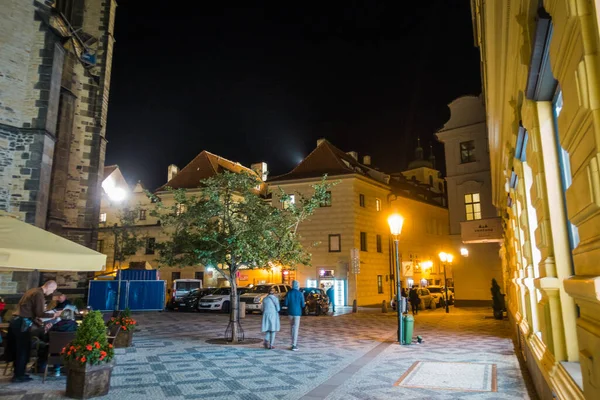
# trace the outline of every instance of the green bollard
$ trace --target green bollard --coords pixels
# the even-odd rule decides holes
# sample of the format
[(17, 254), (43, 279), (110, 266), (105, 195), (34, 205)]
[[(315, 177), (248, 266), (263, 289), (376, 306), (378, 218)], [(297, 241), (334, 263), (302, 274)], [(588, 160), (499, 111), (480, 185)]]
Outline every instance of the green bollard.
[(407, 344), (408, 345), (412, 343), (412, 339), (414, 328), (414, 318), (412, 315), (406, 314), (407, 315), (403, 315), (403, 335), (404, 333), (402, 340), (403, 340), (403, 344)]

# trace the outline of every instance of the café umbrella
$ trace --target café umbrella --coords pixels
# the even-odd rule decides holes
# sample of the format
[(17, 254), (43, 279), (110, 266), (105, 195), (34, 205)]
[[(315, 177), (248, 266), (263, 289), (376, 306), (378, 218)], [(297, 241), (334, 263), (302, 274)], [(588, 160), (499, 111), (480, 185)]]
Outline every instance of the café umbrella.
[(5, 212), (0, 212), (0, 268), (15, 270), (77, 271), (101, 271), (105, 269), (106, 261), (106, 255), (100, 253), (44, 230), (24, 222)]

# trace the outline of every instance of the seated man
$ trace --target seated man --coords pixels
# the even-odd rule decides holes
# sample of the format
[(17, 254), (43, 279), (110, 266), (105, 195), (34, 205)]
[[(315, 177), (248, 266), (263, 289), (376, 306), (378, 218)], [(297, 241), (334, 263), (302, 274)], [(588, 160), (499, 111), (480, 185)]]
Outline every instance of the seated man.
[[(33, 341), (34, 345), (37, 350), (38, 357), (37, 362), (37, 369), (41, 374), (45, 369), (48, 357), (48, 346), (49, 336), (46, 332), (50, 331), (63, 332), (75, 332), (78, 326), (75, 320), (75, 314), (73, 310), (65, 308), (60, 317), (56, 323), (50, 327), (46, 324), (46, 330), (43, 335), (38, 336), (37, 340)], [(55, 366), (56, 374), (60, 376), (60, 365)]]
[[(56, 301), (55, 310), (60, 311), (58, 310), (62, 310), (66, 308), (70, 308), (73, 307), (72, 306), (71, 302), (67, 299), (65, 294), (58, 292), (56, 292), (53, 297)], [(71, 307), (67, 307), (67, 306), (71, 306)]]

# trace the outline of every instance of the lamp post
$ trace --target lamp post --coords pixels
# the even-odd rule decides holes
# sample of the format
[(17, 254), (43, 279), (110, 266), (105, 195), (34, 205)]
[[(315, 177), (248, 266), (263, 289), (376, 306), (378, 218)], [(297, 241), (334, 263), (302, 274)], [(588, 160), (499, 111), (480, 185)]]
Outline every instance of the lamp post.
[(447, 264), (451, 264), (453, 259), (453, 255), (448, 253), (440, 252), (439, 255), (440, 260), (444, 266), (444, 276), (445, 298), (445, 307), (446, 313), (449, 313), (448, 289), (446, 272)]
[(399, 345), (402, 345), (403, 328), (402, 324), (403, 302), (401, 294), (401, 275), (399, 251), (399, 236), (401, 232), (404, 220), (402, 216), (398, 214), (393, 214), (388, 219), (389, 228), (394, 240), (396, 265), (396, 283), (397, 287), (396, 292), (396, 302), (398, 325), (398, 339)]

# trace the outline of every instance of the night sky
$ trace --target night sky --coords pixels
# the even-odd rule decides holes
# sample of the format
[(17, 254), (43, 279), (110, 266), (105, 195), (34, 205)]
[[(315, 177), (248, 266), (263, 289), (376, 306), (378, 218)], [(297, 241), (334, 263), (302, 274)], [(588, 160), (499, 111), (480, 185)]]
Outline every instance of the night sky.
[(119, 0), (116, 17), (115, 46), (108, 116), (106, 165), (117, 164), (131, 184), (140, 179), (150, 190), (166, 182), (167, 166), (172, 163), (182, 168), (200, 151), (207, 150), (247, 166), (258, 161), (267, 161), (272, 176), (288, 172), (315, 147), (317, 138), (324, 137), (343, 150), (371, 155), (375, 165), (388, 172), (403, 170), (411, 159), (419, 134), (428, 156), (431, 141), (439, 163), (443, 163), (443, 147), (432, 138), (449, 117), (448, 103), (458, 96), (480, 93), (479, 52), (473, 43), (469, 4), (468, 0), (406, 1), (371, 1), (265, 2), (257, 1), (231, 2), (161, 2), (159, 7), (150, 2)]

